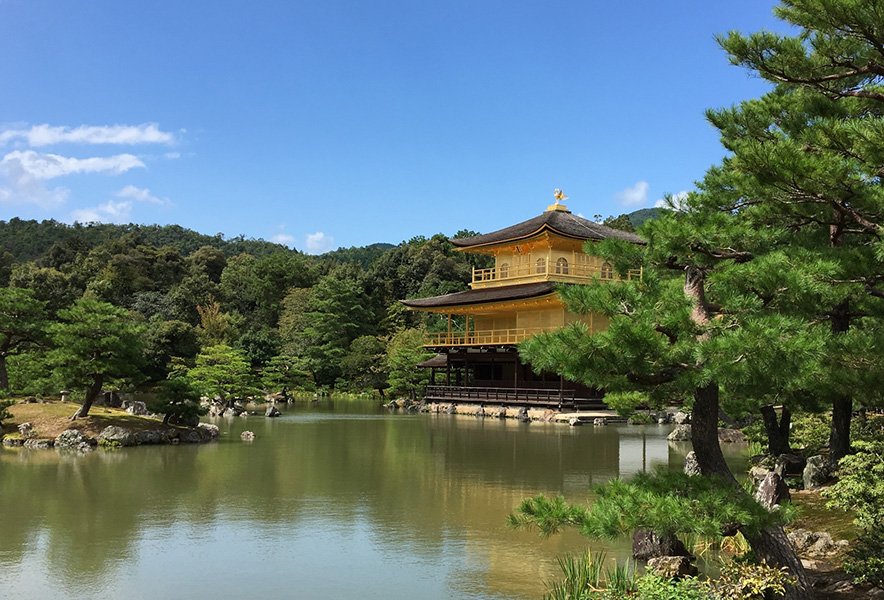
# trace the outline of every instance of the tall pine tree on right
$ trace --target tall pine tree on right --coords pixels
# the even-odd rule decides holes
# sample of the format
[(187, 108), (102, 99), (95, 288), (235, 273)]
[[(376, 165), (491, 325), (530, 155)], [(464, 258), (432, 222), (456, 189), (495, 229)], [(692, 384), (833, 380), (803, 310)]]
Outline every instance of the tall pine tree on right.
[[(775, 10), (777, 16), (798, 28), (796, 35), (730, 33), (718, 39), (733, 61), (774, 84), (766, 96), (707, 114), (729, 153), (674, 210), (638, 231), (649, 241), (645, 248), (630, 248), (611, 240), (587, 249), (614, 264), (621, 273), (643, 263), (645, 279), (562, 289), (560, 293), (572, 311), (598, 311), (610, 317), (609, 329), (591, 336), (580, 324), (527, 341), (520, 350), (533, 365), (615, 391), (643, 390), (655, 401), (682, 400), (693, 410), (693, 444), (703, 477), (714, 477), (730, 486), (736, 499), (744, 494), (723, 459), (716, 432), (721, 411), (764, 414), (771, 450), (788, 450), (789, 410), (800, 408), (832, 412), (828, 462), (833, 469), (850, 450), (850, 420), (854, 409), (881, 405), (884, 299), (884, 244), (882, 240), (884, 149), (884, 0), (785, 0)], [(747, 512), (745, 522), (737, 522), (757, 556), (773, 565), (787, 567), (797, 578), (798, 585), (787, 587), (786, 598), (812, 598), (806, 574), (778, 523), (756, 523)], [(555, 514), (521, 514), (536, 524), (556, 522)], [(778, 423), (772, 404), (785, 406)]]

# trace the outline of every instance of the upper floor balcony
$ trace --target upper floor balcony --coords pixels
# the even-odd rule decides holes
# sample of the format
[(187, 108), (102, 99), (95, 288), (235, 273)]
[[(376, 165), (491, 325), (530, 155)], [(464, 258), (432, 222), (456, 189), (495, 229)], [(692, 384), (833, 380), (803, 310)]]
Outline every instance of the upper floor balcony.
[(587, 283), (596, 278), (604, 281), (641, 279), (643, 274), (642, 268), (629, 270), (624, 277), (619, 276), (610, 265), (578, 264), (570, 263), (564, 259), (559, 259), (555, 261), (544, 258), (538, 258), (533, 264), (513, 265), (502, 264), (497, 267), (485, 269), (472, 269), (472, 289), (488, 287), (545, 281), (558, 281), (566, 283)]

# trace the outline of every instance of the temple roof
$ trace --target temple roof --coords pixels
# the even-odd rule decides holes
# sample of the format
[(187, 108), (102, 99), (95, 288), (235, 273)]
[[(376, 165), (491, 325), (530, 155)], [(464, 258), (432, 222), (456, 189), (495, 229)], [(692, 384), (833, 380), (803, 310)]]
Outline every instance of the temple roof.
[(565, 236), (580, 239), (591, 239), (598, 240), (613, 238), (640, 244), (647, 243), (642, 238), (635, 234), (622, 231), (605, 226), (575, 215), (560, 205), (553, 205), (546, 211), (538, 216), (518, 224), (496, 231), (467, 238), (451, 239), (451, 243), (457, 247), (466, 248), (509, 242), (527, 238), (540, 233), (545, 230), (550, 230)]
[(423, 368), (437, 368), (446, 367), (448, 363), (447, 354), (437, 354), (431, 358), (415, 365), (416, 367)]
[(461, 306), (481, 303), (527, 299), (545, 295), (554, 292), (556, 282), (544, 282), (485, 288), (475, 289), (438, 296), (408, 300), (400, 300), (404, 305), (414, 308), (437, 308), (451, 306)]

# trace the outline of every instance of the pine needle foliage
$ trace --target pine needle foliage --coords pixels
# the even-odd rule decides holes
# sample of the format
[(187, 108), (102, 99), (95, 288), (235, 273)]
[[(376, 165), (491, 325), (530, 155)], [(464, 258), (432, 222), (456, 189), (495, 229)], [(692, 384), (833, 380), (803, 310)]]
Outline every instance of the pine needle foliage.
[(787, 523), (795, 516), (794, 510), (786, 505), (776, 512), (768, 512), (749, 495), (735, 493), (733, 487), (717, 477), (693, 477), (683, 474), (659, 470), (652, 474), (639, 473), (629, 483), (619, 478), (594, 489), (595, 501), (589, 506), (570, 504), (560, 496), (549, 498), (543, 495), (525, 499), (508, 519), (509, 527), (524, 529), (536, 529), (541, 536), (548, 536), (568, 527), (574, 528), (587, 537), (598, 539), (615, 539), (632, 535), (635, 530), (653, 530), (659, 535), (700, 536), (721, 540), (723, 531), (737, 527), (751, 535), (766, 528)]

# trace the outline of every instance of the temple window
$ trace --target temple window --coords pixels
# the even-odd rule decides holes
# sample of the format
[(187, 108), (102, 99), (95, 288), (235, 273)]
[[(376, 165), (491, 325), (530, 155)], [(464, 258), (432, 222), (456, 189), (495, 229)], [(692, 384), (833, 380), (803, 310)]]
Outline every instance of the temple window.
[(600, 278), (605, 279), (614, 280), (614, 272), (612, 267), (609, 262), (605, 262), (601, 267), (600, 272)]
[(568, 262), (564, 257), (557, 259), (556, 266), (556, 274), (568, 274)]
[(542, 274), (546, 273), (546, 258), (538, 258), (536, 261), (536, 274)]
[(499, 270), (499, 276), (501, 279), (509, 277), (508, 276), (508, 267), (509, 269), (508, 263), (505, 262), (500, 265), (498, 272)]

